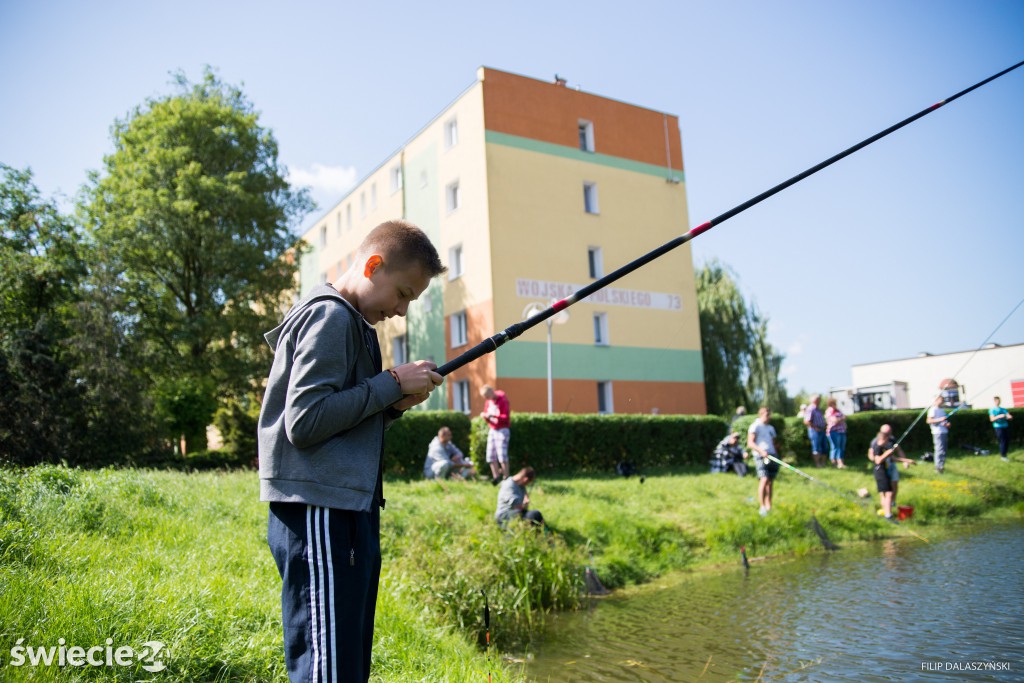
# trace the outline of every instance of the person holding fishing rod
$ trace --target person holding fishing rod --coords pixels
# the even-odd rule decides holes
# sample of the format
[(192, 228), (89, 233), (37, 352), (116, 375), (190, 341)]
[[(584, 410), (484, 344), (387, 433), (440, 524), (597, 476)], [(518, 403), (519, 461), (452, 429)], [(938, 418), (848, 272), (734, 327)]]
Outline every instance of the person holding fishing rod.
[(767, 515), (772, 506), (773, 484), (779, 470), (779, 463), (769, 458), (778, 456), (776, 429), (769, 423), (770, 411), (765, 405), (758, 409), (758, 416), (748, 429), (748, 437), (747, 446), (754, 454), (757, 476), (759, 480), (758, 487), (758, 500), (760, 507), (759, 513), (762, 517)]
[(892, 513), (895, 503), (898, 487), (899, 475), (897, 461), (909, 464), (917, 464), (912, 459), (906, 458), (902, 448), (894, 441), (890, 425), (884, 423), (880, 428), (878, 434), (871, 443), (868, 450), (868, 457), (874, 465), (874, 475), (880, 497), (880, 501), (885, 519), (893, 523), (897, 523)]

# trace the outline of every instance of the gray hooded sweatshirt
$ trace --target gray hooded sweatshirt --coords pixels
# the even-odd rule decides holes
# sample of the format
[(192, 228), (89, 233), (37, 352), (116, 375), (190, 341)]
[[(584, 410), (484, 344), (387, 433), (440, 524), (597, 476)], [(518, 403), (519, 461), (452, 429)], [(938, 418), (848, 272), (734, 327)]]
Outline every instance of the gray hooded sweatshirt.
[(403, 397), (400, 387), (389, 372), (377, 372), (367, 336), (376, 334), (361, 316), (332, 286), (318, 286), (288, 313), (281, 325), (265, 335), (275, 353), (258, 425), (260, 493), (262, 501), (302, 503), (339, 509), (370, 511), (380, 471), (385, 426), (401, 413), (388, 407)]

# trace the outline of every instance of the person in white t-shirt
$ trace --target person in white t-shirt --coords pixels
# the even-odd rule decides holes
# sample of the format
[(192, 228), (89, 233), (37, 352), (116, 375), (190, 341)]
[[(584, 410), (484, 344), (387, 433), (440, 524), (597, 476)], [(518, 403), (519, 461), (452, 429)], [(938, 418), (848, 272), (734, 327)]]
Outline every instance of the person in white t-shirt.
[(754, 454), (757, 476), (759, 480), (758, 487), (758, 500), (760, 507), (760, 516), (766, 516), (772, 507), (772, 497), (774, 480), (779, 470), (779, 463), (771, 459), (767, 456), (778, 457), (776, 429), (769, 423), (771, 413), (767, 407), (763, 406), (758, 410), (758, 416), (748, 429), (748, 439), (747, 446)]

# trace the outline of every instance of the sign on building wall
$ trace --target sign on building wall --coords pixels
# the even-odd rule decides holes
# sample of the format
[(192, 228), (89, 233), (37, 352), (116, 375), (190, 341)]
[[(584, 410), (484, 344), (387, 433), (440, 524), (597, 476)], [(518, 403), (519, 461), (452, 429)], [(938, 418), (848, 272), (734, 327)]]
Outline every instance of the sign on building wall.
[[(675, 294), (618, 288), (605, 288), (582, 300), (588, 303), (644, 309), (678, 311), (682, 309), (680, 296)], [(582, 289), (582, 285), (544, 280), (536, 280), (521, 278), (516, 280), (516, 293), (520, 298), (563, 299)]]

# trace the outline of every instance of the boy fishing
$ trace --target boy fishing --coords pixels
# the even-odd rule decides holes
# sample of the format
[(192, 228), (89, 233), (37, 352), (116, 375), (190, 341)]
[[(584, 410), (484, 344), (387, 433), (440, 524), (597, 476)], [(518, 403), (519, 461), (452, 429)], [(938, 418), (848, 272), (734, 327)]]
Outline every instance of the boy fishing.
[(774, 482), (779, 470), (779, 464), (767, 456), (777, 457), (778, 453), (776, 431), (770, 423), (770, 410), (765, 406), (761, 406), (758, 412), (758, 416), (748, 429), (748, 437), (747, 446), (753, 452), (758, 480), (758, 502), (760, 507), (759, 514), (765, 516), (771, 511)]
[(898, 490), (899, 473), (896, 461), (911, 464), (917, 464), (913, 460), (906, 458), (902, 449), (893, 438), (891, 427), (887, 424), (883, 424), (880, 428), (878, 435), (871, 442), (868, 451), (868, 457), (874, 465), (874, 476), (880, 497), (880, 503), (886, 520), (896, 523), (892, 510), (894, 506)]
[(380, 511), (384, 506), (382, 478), (384, 429), (407, 409), (424, 401), (443, 380), (433, 363), (423, 360), (384, 370), (374, 324), (387, 318), (406, 315), (409, 304), (423, 293), (432, 278), (446, 271), (428, 237), (413, 224), (395, 219), (375, 227), (359, 247), (354, 264), (333, 284), (320, 285), (289, 311), (281, 325), (265, 335), (275, 352), (259, 420), (260, 500), (269, 502), (268, 542), (282, 579), (282, 616), (286, 665), (291, 683), (327, 681), (365, 681), (369, 679), (374, 618), (380, 571)]

